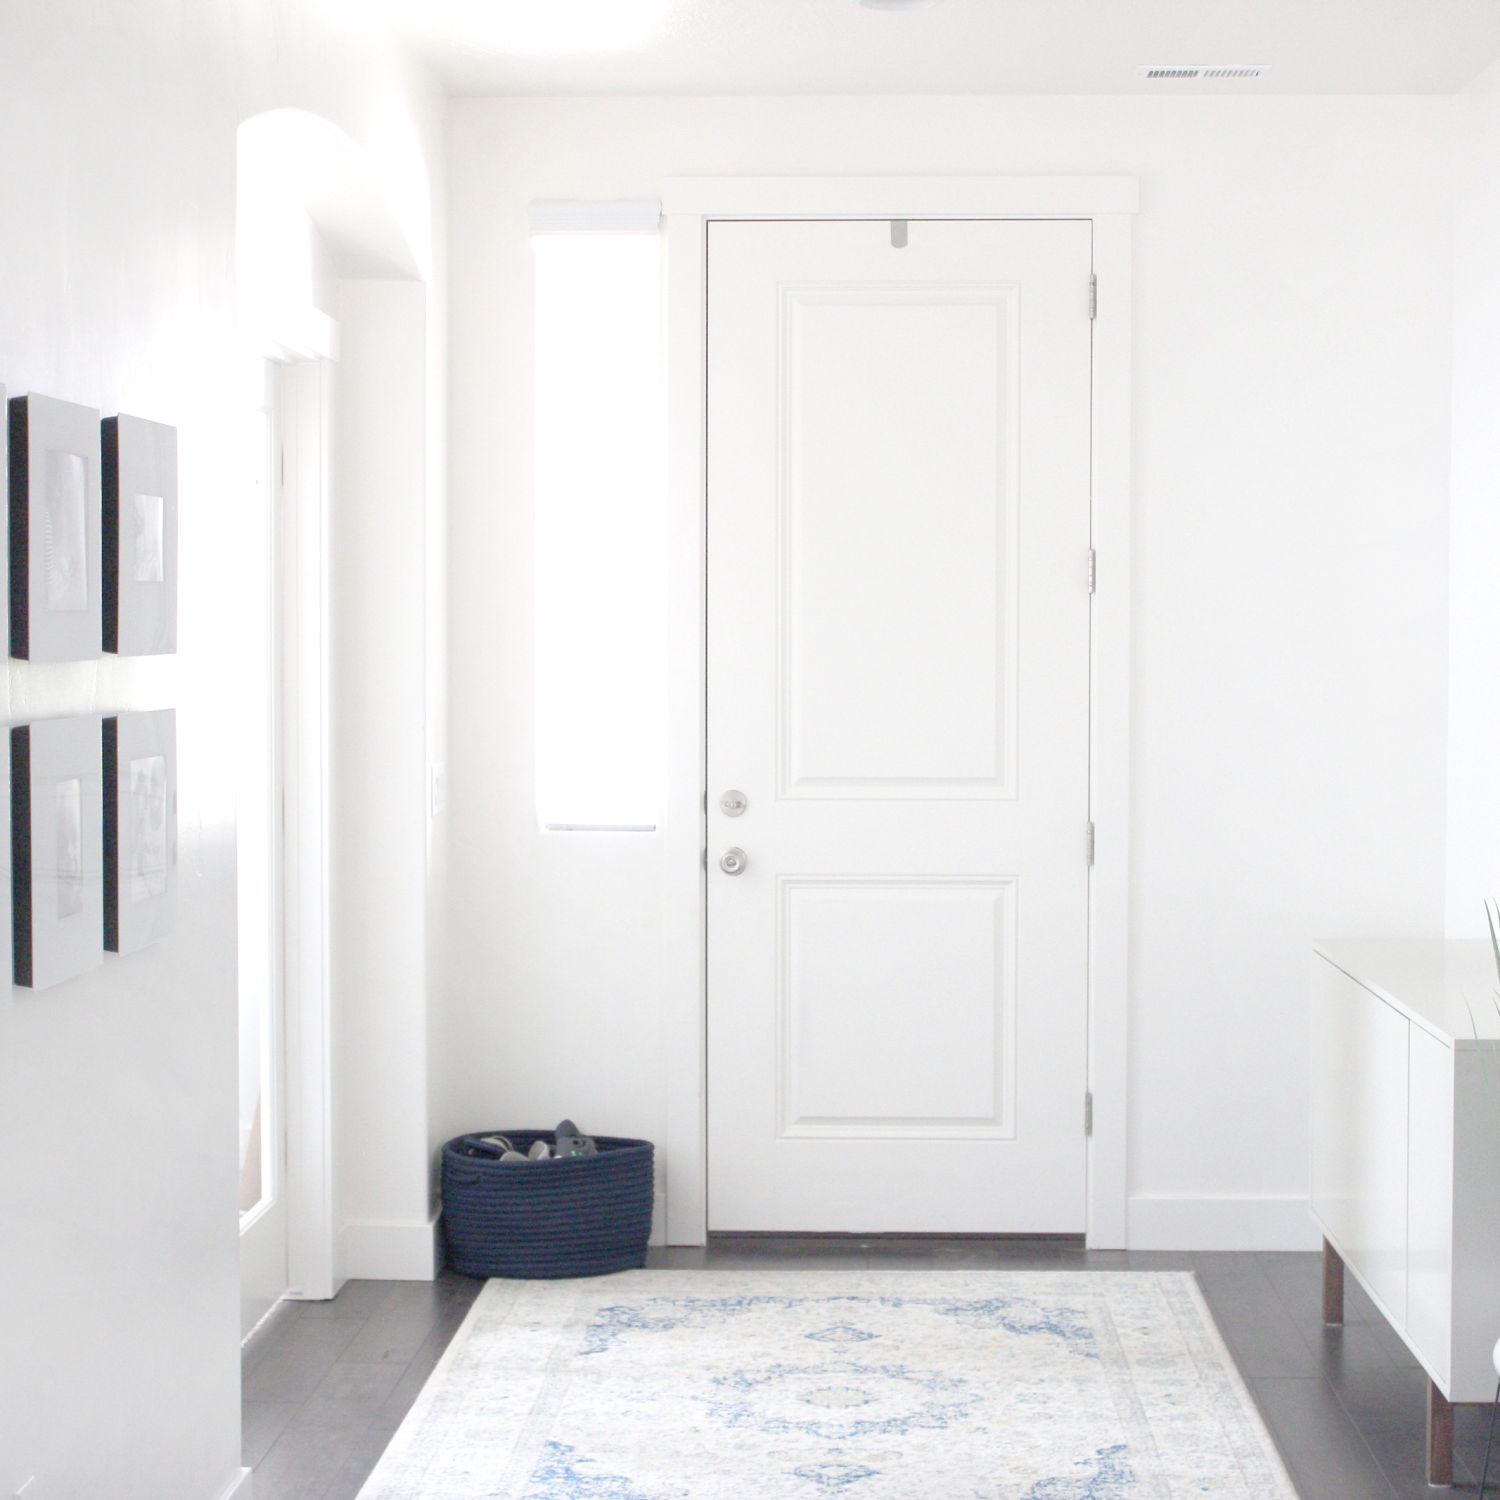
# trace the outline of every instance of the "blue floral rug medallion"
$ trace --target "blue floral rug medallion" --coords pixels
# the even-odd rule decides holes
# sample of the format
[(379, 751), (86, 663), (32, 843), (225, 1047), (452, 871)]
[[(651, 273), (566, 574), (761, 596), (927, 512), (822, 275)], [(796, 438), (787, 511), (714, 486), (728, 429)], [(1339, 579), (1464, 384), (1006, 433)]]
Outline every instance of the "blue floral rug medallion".
[(572, 1282), (490, 1282), (361, 1494), (363, 1500), (962, 1500), (1296, 1500), (1293, 1489), (1189, 1274), (1123, 1272), (646, 1271)]

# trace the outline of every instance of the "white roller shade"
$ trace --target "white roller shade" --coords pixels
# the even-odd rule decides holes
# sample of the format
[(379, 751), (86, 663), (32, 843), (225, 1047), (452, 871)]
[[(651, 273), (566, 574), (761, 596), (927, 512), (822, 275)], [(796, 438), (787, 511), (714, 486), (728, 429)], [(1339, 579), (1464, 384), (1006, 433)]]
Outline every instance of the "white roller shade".
[(536, 651), (536, 785), (539, 820), (544, 828), (646, 831), (657, 823), (665, 778), (666, 542), (665, 461), (659, 207), (654, 203), (535, 205), (532, 212), (536, 299), (535, 597)]

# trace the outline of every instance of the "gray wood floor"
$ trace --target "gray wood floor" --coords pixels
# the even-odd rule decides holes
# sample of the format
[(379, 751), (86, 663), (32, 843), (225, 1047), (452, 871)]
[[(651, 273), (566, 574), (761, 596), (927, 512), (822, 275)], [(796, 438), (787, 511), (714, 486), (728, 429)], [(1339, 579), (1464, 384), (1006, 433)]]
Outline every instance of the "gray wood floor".
[[(708, 1249), (652, 1251), (652, 1266), (936, 1267), (945, 1266), (1069, 1269), (1190, 1269), (1196, 1271), (1213, 1313), (1305, 1500), (1429, 1500), (1422, 1467), (1425, 1376), (1351, 1279), (1344, 1330), (1325, 1330), (1320, 1321), (1319, 1257), (1301, 1254), (1159, 1254), (1085, 1251), (1071, 1242), (861, 1241), (717, 1237)], [(332, 1303), (284, 1303), (256, 1332), (244, 1349), (244, 1462), (255, 1469), (255, 1500), (353, 1500), (476, 1296), (481, 1283), (449, 1275), (436, 1283), (350, 1282)], [(1476, 1493), (1488, 1418), (1486, 1409), (1459, 1408), (1455, 1493)], [(1493, 1473), (1490, 1493), (1500, 1500)]]

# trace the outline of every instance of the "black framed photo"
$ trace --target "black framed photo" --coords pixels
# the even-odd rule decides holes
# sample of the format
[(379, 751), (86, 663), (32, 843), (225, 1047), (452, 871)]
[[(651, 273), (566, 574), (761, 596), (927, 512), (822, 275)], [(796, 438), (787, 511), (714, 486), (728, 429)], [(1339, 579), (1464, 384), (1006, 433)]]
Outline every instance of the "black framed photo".
[(169, 654), (176, 650), (178, 537), (177, 434), (174, 427), (123, 414), (105, 419), (102, 425), (103, 648), (121, 655)]
[(48, 988), (96, 967), (103, 960), (102, 787), (99, 717), (83, 716), (33, 722), (11, 728), (11, 843), (14, 983), (36, 989)]
[(149, 946), (171, 931), (175, 919), (177, 888), (177, 782), (175, 711), (129, 712), (103, 718), (103, 773), (104, 947), (122, 955)]
[(9, 399), (9, 565), (10, 655), (37, 662), (86, 660), (99, 655), (102, 637), (101, 522), (101, 450), (98, 410), (33, 393)]

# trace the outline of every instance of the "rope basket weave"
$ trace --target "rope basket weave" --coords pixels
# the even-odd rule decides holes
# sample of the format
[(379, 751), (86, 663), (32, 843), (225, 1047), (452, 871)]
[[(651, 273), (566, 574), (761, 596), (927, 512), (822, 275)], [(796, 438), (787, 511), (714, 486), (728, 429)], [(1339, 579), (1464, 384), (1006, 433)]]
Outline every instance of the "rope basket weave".
[(654, 1147), (650, 1141), (597, 1136), (598, 1155), (527, 1163), (502, 1162), (474, 1144), (478, 1134), (505, 1134), (522, 1154), (538, 1139), (552, 1144), (551, 1132), (507, 1130), (456, 1137), (444, 1146), (442, 1156), (443, 1219), (450, 1266), (468, 1276), (540, 1279), (591, 1276), (643, 1266), (653, 1211)]

